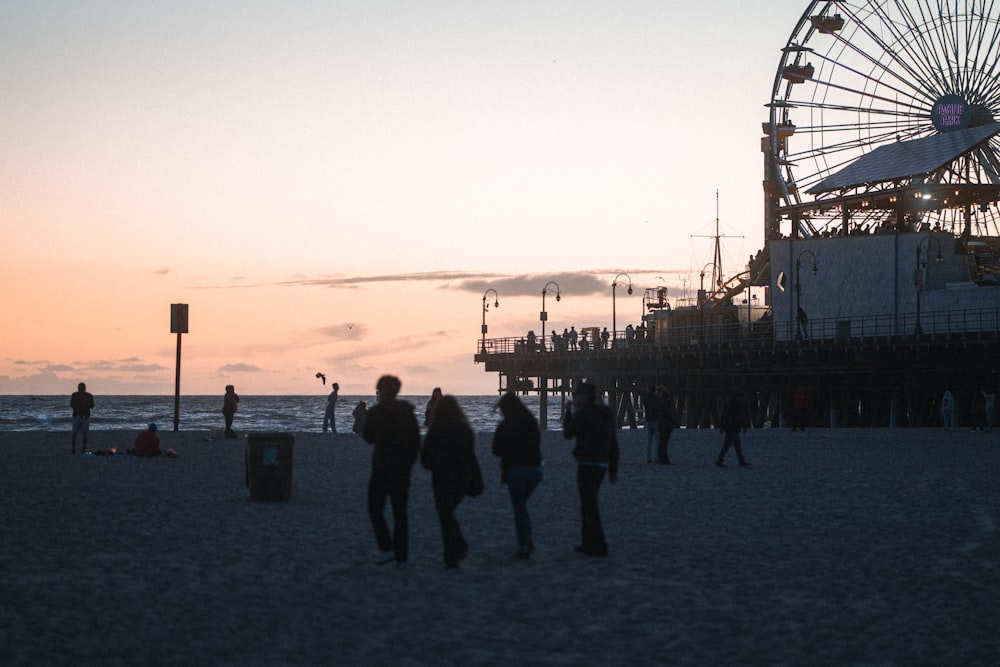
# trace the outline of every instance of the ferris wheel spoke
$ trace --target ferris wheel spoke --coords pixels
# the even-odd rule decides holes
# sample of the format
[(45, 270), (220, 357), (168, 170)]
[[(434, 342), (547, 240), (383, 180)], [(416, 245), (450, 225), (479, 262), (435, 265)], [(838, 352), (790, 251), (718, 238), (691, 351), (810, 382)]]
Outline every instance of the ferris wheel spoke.
[(883, 10), (881, 6), (874, 3), (872, 15), (877, 17), (879, 22), (902, 48), (895, 48), (885, 40), (856, 13), (845, 7), (845, 11), (861, 32), (885, 55), (889, 58), (889, 62), (882, 62), (866, 51), (859, 53), (865, 58), (895, 78), (902, 80), (897, 69), (904, 71), (913, 79), (908, 83), (924, 81), (935, 76), (927, 59), (922, 55), (914, 52), (902, 33), (896, 28), (895, 23)]

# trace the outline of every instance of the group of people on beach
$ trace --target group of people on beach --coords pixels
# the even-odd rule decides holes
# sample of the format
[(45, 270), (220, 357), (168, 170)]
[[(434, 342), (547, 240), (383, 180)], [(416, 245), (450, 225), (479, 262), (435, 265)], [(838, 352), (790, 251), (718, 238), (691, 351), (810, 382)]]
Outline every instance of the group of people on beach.
[[(456, 397), (435, 391), (425, 412), (426, 433), (422, 441), (414, 405), (398, 398), (402, 383), (396, 376), (384, 375), (376, 383), (377, 403), (369, 410), (361, 434), (364, 440), (373, 445), (371, 474), (368, 489), (368, 510), (378, 550), (374, 563), (381, 565), (392, 563), (405, 564), (409, 558), (408, 503), (412, 469), (418, 460), (430, 472), (435, 507), (440, 522), (445, 568), (457, 568), (470, 549), (454, 513), (465, 497), (475, 497), (483, 493), (484, 481), (475, 453), (475, 434)], [(581, 517), (581, 541), (575, 551), (594, 557), (607, 556), (608, 548), (599, 514), (598, 492), (606, 475), (611, 483), (617, 482), (619, 454), (614, 417), (610, 409), (599, 401), (595, 385), (585, 382), (577, 386), (563, 422), (565, 438), (577, 440), (573, 453), (576, 460)], [(514, 393), (506, 393), (497, 404), (503, 418), (494, 433), (492, 451), (500, 460), (502, 483), (507, 486), (512, 505), (517, 543), (516, 559), (529, 560), (534, 552), (532, 525), (526, 503), (543, 478), (540, 430), (536, 418)], [(390, 530), (385, 511), (387, 502), (391, 507), (393, 526)]]

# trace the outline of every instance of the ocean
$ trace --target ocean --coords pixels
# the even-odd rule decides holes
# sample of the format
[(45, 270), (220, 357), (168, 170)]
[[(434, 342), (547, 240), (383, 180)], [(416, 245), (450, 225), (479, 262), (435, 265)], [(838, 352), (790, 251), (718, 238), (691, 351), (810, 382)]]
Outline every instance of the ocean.
[[(257, 396), (240, 394), (240, 406), (234, 421), (235, 431), (321, 432), (326, 404), (326, 395), (295, 396), (289, 395)], [(91, 419), (91, 430), (143, 430), (149, 422), (156, 422), (161, 430), (173, 430), (174, 396), (95, 395), (95, 407)], [(0, 395), (0, 431), (70, 431), (72, 422), (68, 395), (52, 396)], [(179, 404), (179, 431), (205, 431), (225, 426), (221, 412), (222, 394), (216, 395), (181, 396)], [(498, 396), (456, 396), (475, 431), (493, 431), (500, 419), (499, 412), (494, 409)], [(374, 396), (351, 396), (341, 395), (337, 404), (336, 419), (338, 433), (350, 432), (353, 424), (351, 413), (359, 401), (363, 400), (370, 406), (374, 404)], [(560, 403), (558, 398), (549, 398), (548, 426), (551, 431), (559, 428)], [(429, 396), (402, 396), (416, 407), (419, 422), (423, 424), (424, 411)], [(521, 396), (533, 414), (538, 415), (539, 401), (537, 396)]]

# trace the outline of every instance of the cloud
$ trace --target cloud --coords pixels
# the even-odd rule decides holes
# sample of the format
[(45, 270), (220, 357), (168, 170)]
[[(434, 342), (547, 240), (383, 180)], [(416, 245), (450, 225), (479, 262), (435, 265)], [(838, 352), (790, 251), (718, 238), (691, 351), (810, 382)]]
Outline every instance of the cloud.
[(168, 367), (158, 364), (145, 364), (138, 363), (134, 364), (121, 365), (118, 370), (125, 372), (133, 372), (137, 373), (150, 372), (169, 370)]
[(44, 372), (54, 373), (61, 372), (69, 372), (77, 370), (75, 367), (63, 364), (50, 364), (41, 369)]
[(236, 364), (227, 364), (220, 367), (218, 372), (233, 373), (245, 373), (261, 372), (261, 368), (252, 364), (238, 363)]

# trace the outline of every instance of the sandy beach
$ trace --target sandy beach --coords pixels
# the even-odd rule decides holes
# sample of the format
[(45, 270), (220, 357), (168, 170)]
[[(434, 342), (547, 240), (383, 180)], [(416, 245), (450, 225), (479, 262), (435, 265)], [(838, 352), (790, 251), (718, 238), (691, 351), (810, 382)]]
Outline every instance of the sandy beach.
[[(458, 571), (445, 571), (427, 471), (415, 469), (411, 497), (411, 560), (406, 567), (371, 565), (375, 546), (364, 503), (371, 450), (354, 435), (297, 434), (290, 502), (252, 502), (244, 480), (244, 440), (208, 441), (204, 432), (161, 433), (165, 445), (180, 452), (177, 460), (70, 456), (68, 433), (0, 433), (3, 524), (0, 552), (0, 663), (11, 665), (257, 665), (477, 665), (481, 664), (600, 665), (994, 665), (1000, 658), (1000, 433), (846, 429), (805, 431), (753, 430), (743, 437), (750, 468), (713, 466), (722, 436), (714, 431), (675, 431), (671, 444), (672, 467), (646, 464), (643, 431), (620, 431), (623, 464), (618, 485), (604, 485), (600, 499), (611, 555), (599, 560), (574, 553), (580, 529), (574, 466), (561, 432), (544, 434), (545, 480), (530, 501), (537, 549), (533, 561), (516, 561), (512, 510), (485, 432), (476, 441), (488, 486), (483, 496), (465, 500), (456, 513), (472, 549)], [(91, 448), (129, 447), (134, 433), (93, 431)]]

